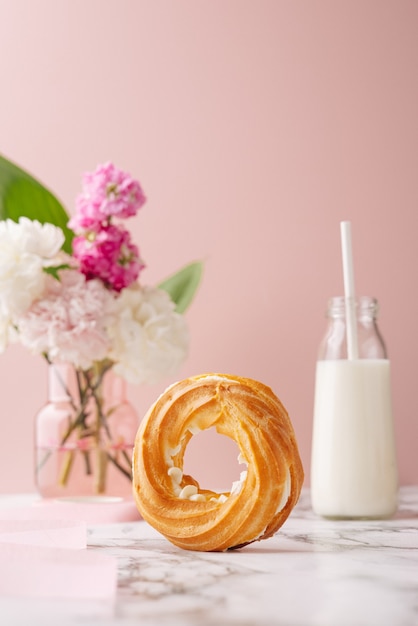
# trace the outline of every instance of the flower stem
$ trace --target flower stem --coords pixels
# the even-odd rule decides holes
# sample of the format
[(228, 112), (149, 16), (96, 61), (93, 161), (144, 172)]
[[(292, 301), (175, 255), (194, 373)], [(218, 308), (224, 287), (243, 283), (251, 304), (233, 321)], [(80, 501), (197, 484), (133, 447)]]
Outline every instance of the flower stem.
[[(100, 362), (94, 363), (92, 367), (86, 370), (75, 368), (76, 390), (72, 389), (64, 373), (56, 369), (55, 373), (69, 402), (68, 413), (68, 421), (65, 429), (58, 444), (45, 451), (45, 456), (38, 460), (36, 471), (40, 472), (51, 455), (60, 451), (64, 452), (58, 478), (59, 485), (65, 487), (69, 480), (72, 468), (78, 454), (82, 455), (86, 475), (94, 475), (93, 482), (93, 489), (96, 494), (102, 494), (106, 492), (107, 484), (107, 470), (110, 463), (128, 479), (132, 481), (131, 466), (131, 459), (123, 448), (124, 440), (114, 443), (109, 425), (109, 418), (119, 406), (104, 407), (103, 386), (105, 374), (113, 367), (113, 362), (107, 359)], [(71, 439), (71, 449), (64, 450), (75, 432), (76, 440)], [(53, 363), (47, 358), (49, 365), (54, 368)], [(94, 460), (90, 455), (94, 453)]]
[[(122, 473), (130, 480), (132, 480), (132, 472), (131, 470), (127, 470), (120, 464), (118, 460), (109, 453), (107, 453), (108, 460), (114, 464), (117, 468)], [(130, 461), (128, 456), (124, 450), (123, 452), (124, 456), (125, 456), (129, 463), (129, 468), (130, 466)]]
[(106, 452), (99, 447), (98, 446), (96, 450), (97, 468), (97, 472), (96, 470), (94, 489), (96, 494), (104, 494), (106, 487), (106, 478), (107, 462), (108, 458)]
[(90, 457), (89, 451), (85, 450), (83, 450), (82, 453), (83, 456), (87, 475), (91, 475), (92, 474), (92, 470), (91, 466)]
[(64, 453), (64, 457), (60, 472), (58, 481), (60, 486), (65, 486), (67, 483), (74, 459), (74, 450), (69, 450)]

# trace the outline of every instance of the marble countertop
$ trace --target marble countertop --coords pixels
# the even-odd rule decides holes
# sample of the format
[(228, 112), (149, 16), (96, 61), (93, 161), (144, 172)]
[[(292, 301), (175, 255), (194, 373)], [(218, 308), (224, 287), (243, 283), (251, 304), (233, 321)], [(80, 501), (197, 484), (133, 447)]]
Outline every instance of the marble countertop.
[(403, 487), (400, 492), (400, 507), (394, 519), (380, 521), (328, 521), (315, 516), (310, 507), (309, 491), (305, 489), (295, 510), (280, 531), (271, 539), (255, 543), (239, 551), (223, 553), (206, 553), (183, 551), (173, 546), (143, 521), (122, 523), (88, 527), (88, 550), (113, 556), (118, 561), (118, 586), (115, 598), (104, 601), (35, 600), (0, 597), (0, 621), (3, 626), (92, 626), (96, 624), (112, 626), (357, 626), (414, 626), (418, 624), (418, 487)]

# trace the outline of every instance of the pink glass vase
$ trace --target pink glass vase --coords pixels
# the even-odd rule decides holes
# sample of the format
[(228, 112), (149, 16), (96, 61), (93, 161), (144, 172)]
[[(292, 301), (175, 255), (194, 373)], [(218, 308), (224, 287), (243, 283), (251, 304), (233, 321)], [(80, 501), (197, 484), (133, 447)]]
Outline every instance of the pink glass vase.
[(49, 396), (47, 404), (36, 415), (35, 436), (35, 480), (38, 491), (44, 498), (115, 497), (127, 499), (132, 497), (131, 458), (138, 422), (136, 412), (127, 400), (124, 380), (114, 374), (106, 365), (85, 371), (77, 370), (69, 364), (51, 364), (48, 369), (48, 382)]

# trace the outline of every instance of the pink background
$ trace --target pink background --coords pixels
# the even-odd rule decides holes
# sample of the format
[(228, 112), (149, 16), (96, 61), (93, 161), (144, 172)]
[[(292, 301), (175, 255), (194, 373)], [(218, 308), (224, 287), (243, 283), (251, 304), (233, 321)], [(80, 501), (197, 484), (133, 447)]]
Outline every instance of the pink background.
[[(228, 372), (258, 379), (271, 386), (288, 409), (296, 430), (309, 485), (314, 374), (317, 348), (325, 327), (324, 312), (328, 297), (343, 292), (339, 234), (339, 220), (352, 220), (357, 292), (378, 297), (381, 305), (380, 325), (390, 351), (401, 483), (418, 483), (417, 319), (418, 213), (418, 3), (414, 0), (206, 0), (0, 0), (0, 152), (33, 173), (58, 194), (70, 211), (79, 188), (82, 172), (110, 159), (140, 179), (149, 201), (130, 225), (147, 265), (143, 282), (156, 283), (194, 258), (205, 261), (205, 275), (197, 298), (187, 313), (192, 339), (190, 356), (176, 378), (209, 371)], [(33, 489), (33, 415), (46, 399), (46, 376), (43, 361), (14, 346), (0, 357), (0, 492), (27, 491)], [(208, 487), (229, 479), (232, 453), (219, 436), (208, 443), (204, 455), (194, 437), (187, 462)], [(129, 388), (130, 397), (140, 415), (171, 379), (153, 387)]]

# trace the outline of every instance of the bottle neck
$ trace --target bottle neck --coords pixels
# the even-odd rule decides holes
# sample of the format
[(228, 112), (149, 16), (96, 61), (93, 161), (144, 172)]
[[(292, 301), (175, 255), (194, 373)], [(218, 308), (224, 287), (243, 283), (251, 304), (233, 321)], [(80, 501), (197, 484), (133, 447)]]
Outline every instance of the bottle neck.
[[(356, 298), (354, 303), (357, 319), (362, 319), (376, 321), (378, 316), (379, 308), (378, 302), (376, 298), (368, 296), (361, 296)], [(328, 302), (327, 317), (333, 319), (344, 319), (346, 315), (346, 298), (343, 296), (336, 296), (331, 298)]]
[(67, 402), (71, 399), (71, 395), (74, 391), (75, 382), (73, 369), (71, 365), (64, 363), (53, 363), (48, 366), (48, 396), (50, 402)]
[(112, 404), (116, 404), (121, 403), (126, 401), (126, 381), (122, 377), (117, 375), (110, 369), (105, 375), (105, 379), (104, 384), (106, 388), (106, 393), (107, 401)]
[[(75, 369), (70, 363), (53, 363), (48, 366), (48, 397), (50, 402), (67, 402), (71, 400), (78, 401), (79, 395)], [(118, 376), (111, 370), (105, 373), (101, 386), (101, 393), (106, 395), (106, 402), (112, 404), (118, 404), (126, 402), (126, 382), (122, 377)]]
[[(367, 296), (357, 297), (355, 304), (355, 348), (355, 358), (368, 359), (387, 359), (387, 354), (386, 346), (377, 324), (378, 303), (375, 298)], [(352, 358), (353, 351), (348, 349), (347, 340), (348, 331), (346, 321), (346, 299), (342, 295), (329, 299), (327, 313), (328, 323), (326, 333), (320, 345), (318, 356), (319, 360), (331, 360)]]

